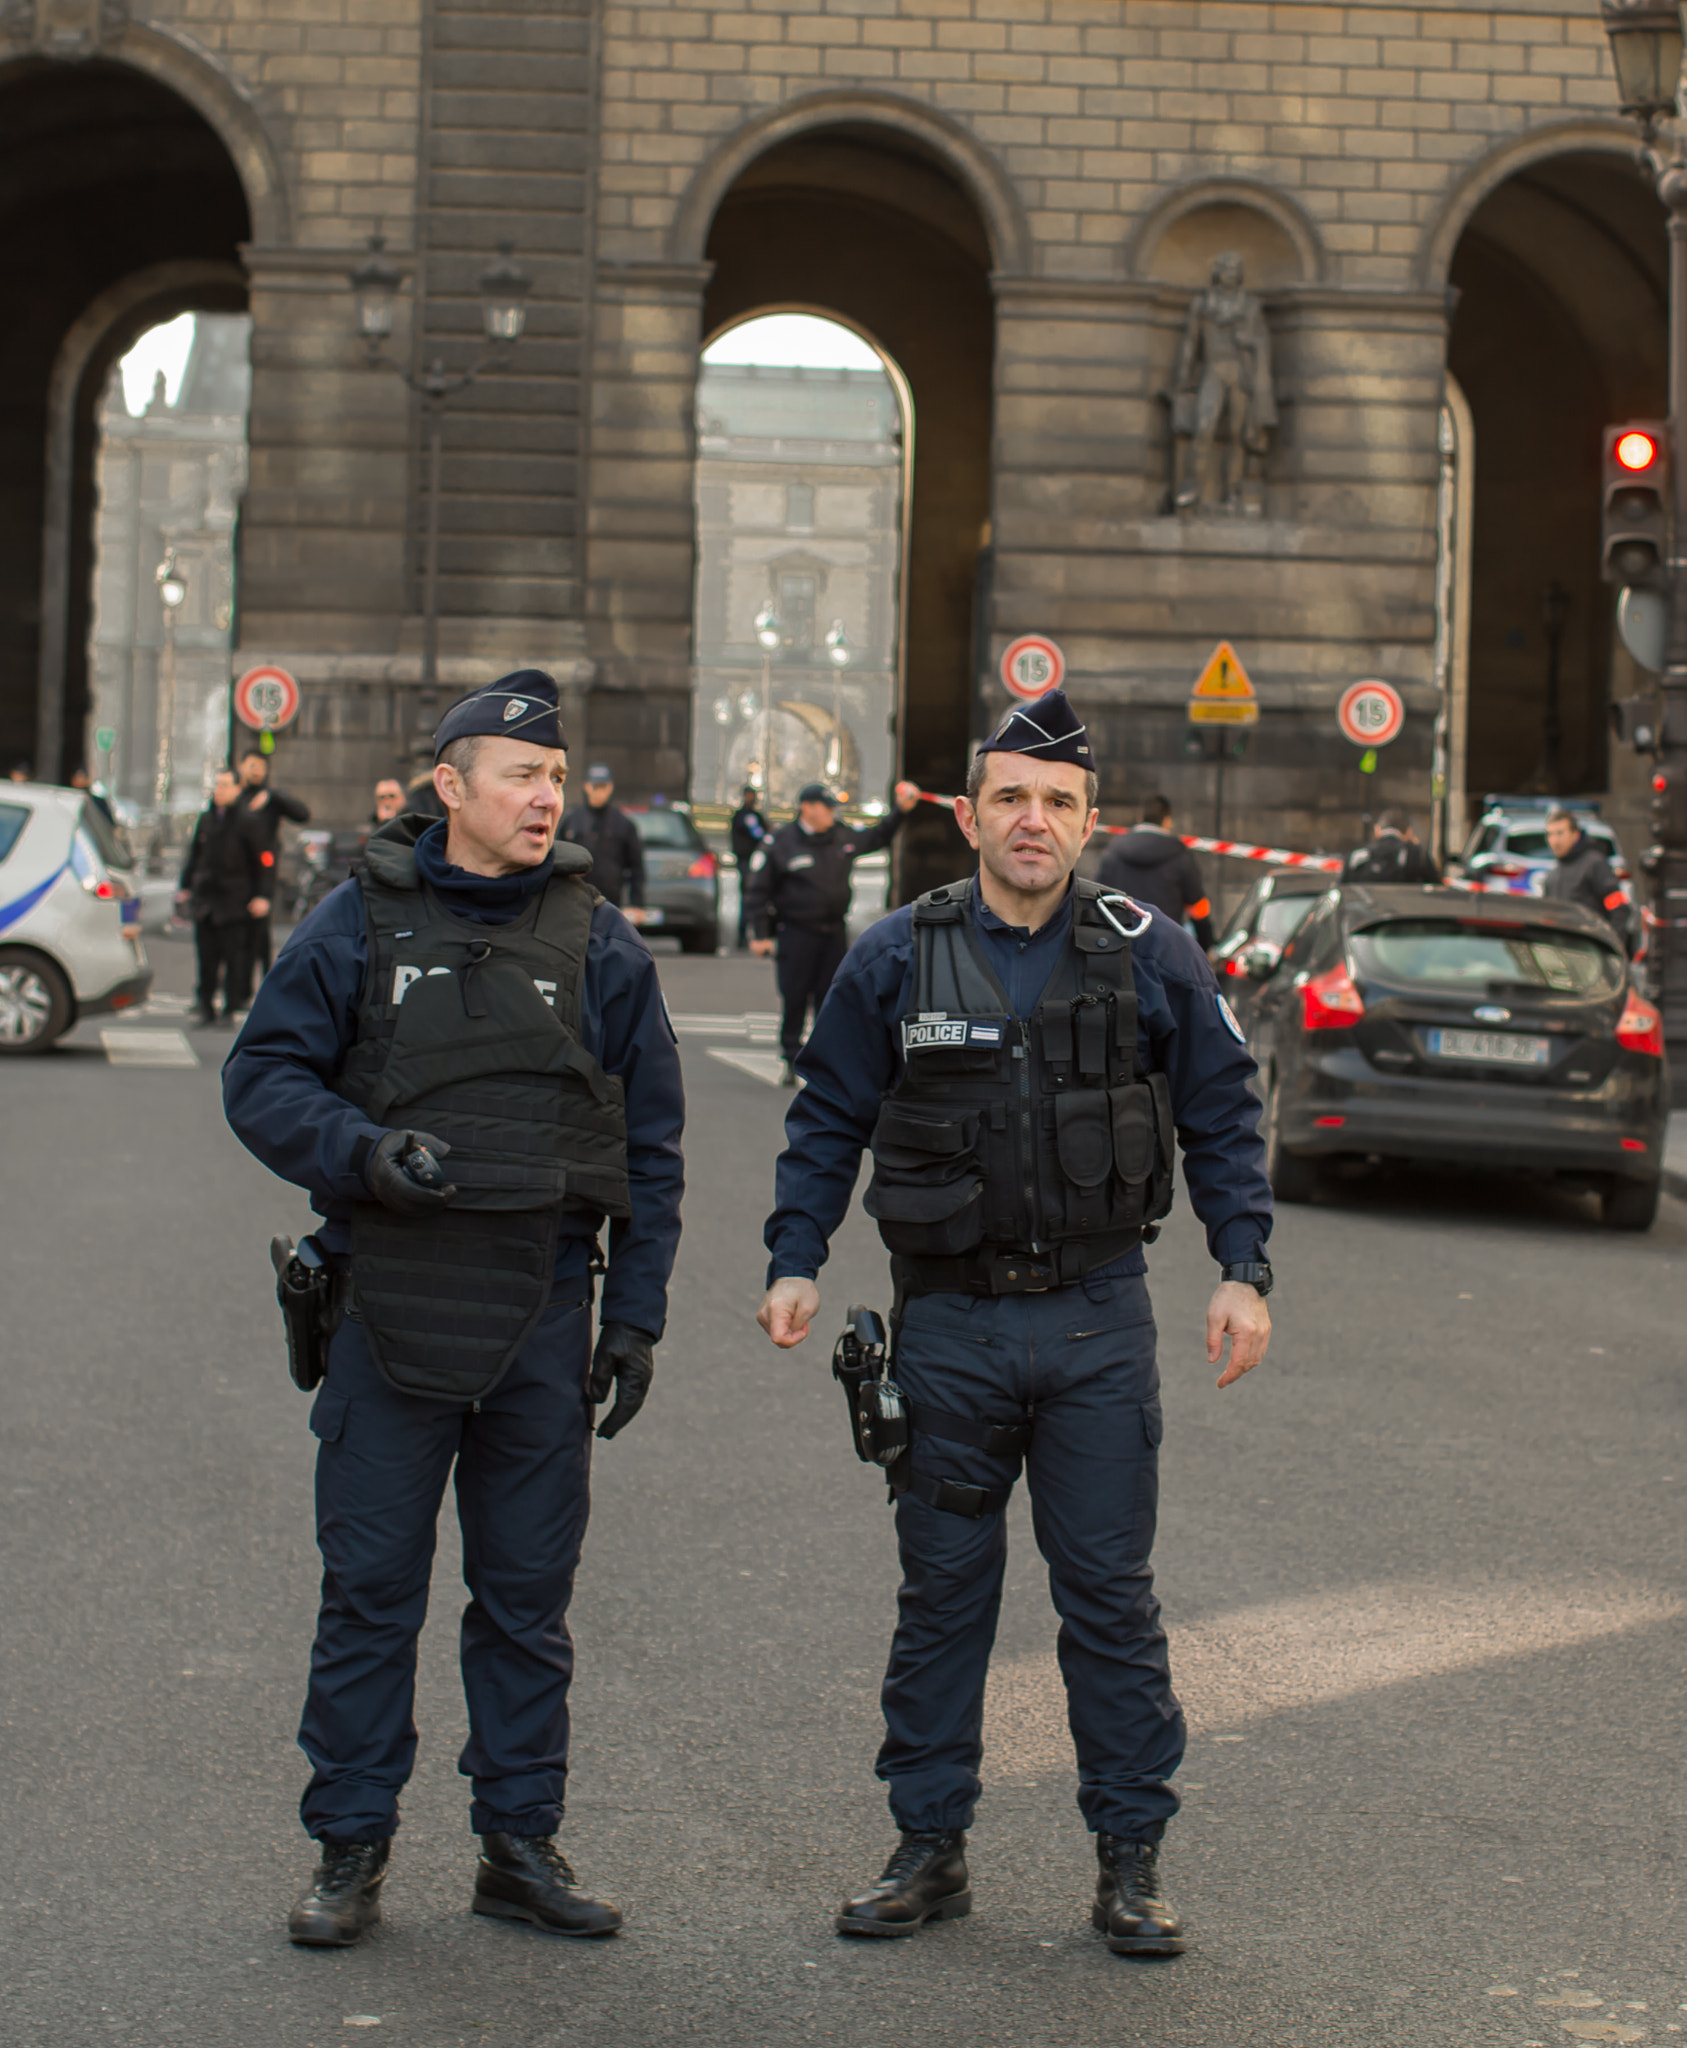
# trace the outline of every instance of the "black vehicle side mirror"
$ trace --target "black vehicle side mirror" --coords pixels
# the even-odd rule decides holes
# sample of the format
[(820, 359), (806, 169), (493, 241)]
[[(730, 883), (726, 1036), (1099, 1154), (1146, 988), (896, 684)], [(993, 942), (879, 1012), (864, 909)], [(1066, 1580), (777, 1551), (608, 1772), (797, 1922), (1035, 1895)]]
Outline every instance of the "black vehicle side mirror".
[(1256, 941), (1241, 953), (1241, 964), (1243, 972), (1250, 981), (1262, 982), (1271, 978), (1280, 963), (1282, 952), (1268, 941)]

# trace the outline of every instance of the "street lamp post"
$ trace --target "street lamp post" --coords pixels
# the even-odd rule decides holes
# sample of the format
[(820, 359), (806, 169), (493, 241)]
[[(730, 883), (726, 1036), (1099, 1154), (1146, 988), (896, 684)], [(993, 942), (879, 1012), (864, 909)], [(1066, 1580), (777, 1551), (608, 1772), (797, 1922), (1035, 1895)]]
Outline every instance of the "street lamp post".
[(178, 567), (174, 548), (168, 546), (154, 573), (163, 612), (165, 638), (163, 672), (158, 698), (158, 741), (155, 783), (155, 807), (161, 816), (171, 793), (173, 777), (173, 729), (176, 689), (176, 624), (178, 611), (187, 594), (186, 580)]
[(825, 772), (829, 782), (835, 782), (841, 775), (843, 758), (842, 739), (843, 735), (841, 689), (843, 674), (854, 652), (842, 619), (835, 619), (825, 637), (828, 657), (833, 666), (833, 731), (829, 747)]
[(435, 688), (438, 678), (438, 553), (444, 409), (451, 398), (473, 384), (488, 368), (501, 367), (524, 330), (531, 277), (514, 262), (512, 242), (499, 242), (499, 260), (480, 278), (483, 329), (488, 348), (467, 370), (449, 374), (439, 356), (422, 372), (407, 371), (382, 353), (394, 326), (395, 302), (403, 275), (384, 253), (384, 237), (374, 233), (368, 240), (369, 255), (349, 275), (357, 299), (358, 323), (368, 365), (393, 371), (421, 398), (427, 429), (428, 457), (424, 551), (422, 688)]
[(1622, 110), (1639, 123), (1646, 161), (1667, 215), (1669, 242), (1669, 429), (1672, 513), (1668, 555), (1668, 619), (1654, 785), (1657, 840), (1641, 860), (1652, 884), (1653, 985), (1660, 1004), (1672, 1066), (1679, 1074), (1687, 1060), (1687, 952), (1682, 947), (1687, 919), (1687, 567), (1687, 155), (1678, 126), (1667, 156), (1656, 145), (1659, 122), (1678, 114), (1684, 39), (1680, 0), (1601, 0), (1601, 19), (1609, 39)]
[(772, 801), (771, 718), (771, 661), (782, 640), (780, 621), (772, 602), (768, 601), (755, 616), (754, 629), (763, 657), (762, 698), (762, 790), (764, 798)]

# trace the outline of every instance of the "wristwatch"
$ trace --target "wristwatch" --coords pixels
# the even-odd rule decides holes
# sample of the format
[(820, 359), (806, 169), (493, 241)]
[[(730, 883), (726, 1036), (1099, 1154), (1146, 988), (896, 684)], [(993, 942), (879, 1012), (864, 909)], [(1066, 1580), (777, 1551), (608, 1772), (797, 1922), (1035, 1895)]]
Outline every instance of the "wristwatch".
[(1275, 1282), (1270, 1264), (1262, 1259), (1226, 1264), (1221, 1269), (1221, 1282), (1236, 1282), (1252, 1286), (1261, 1297), (1269, 1295)]

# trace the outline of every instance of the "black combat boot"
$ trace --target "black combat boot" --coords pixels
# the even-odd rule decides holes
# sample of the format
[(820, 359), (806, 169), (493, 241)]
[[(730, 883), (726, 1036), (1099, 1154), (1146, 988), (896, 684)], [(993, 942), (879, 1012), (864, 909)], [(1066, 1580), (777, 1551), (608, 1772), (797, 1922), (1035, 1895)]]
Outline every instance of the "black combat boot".
[(1108, 1947), (1115, 1953), (1135, 1955), (1173, 1955), (1183, 1953), (1187, 1945), (1180, 1916), (1161, 1893), (1158, 1866), (1158, 1845), (1101, 1834), (1097, 1838), (1099, 1870), (1092, 1924), (1106, 1935)]
[(380, 1920), (379, 1897), (389, 1858), (391, 1837), (367, 1843), (321, 1842), (321, 1861), (311, 1888), (298, 1899), (289, 1916), (288, 1929), (291, 1940), (300, 1945), (345, 1946), (355, 1943), (366, 1929)]
[(521, 1837), (497, 1832), (483, 1835), (473, 1900), (474, 1913), (526, 1921), (558, 1935), (589, 1937), (612, 1935), (624, 1924), (617, 1906), (588, 1896), (552, 1836)]
[(867, 1891), (846, 1901), (834, 1924), (839, 1934), (890, 1937), (913, 1935), (926, 1921), (960, 1918), (970, 1914), (972, 1901), (965, 1855), (966, 1836), (962, 1831), (934, 1832), (904, 1831), (878, 1882)]

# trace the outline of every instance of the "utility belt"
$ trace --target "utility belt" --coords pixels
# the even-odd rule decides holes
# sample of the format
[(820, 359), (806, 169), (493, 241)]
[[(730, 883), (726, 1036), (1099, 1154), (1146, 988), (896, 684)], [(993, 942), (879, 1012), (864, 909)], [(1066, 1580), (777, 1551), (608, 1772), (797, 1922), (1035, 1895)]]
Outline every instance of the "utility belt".
[(946, 1256), (892, 1257), (891, 1270), (899, 1309), (902, 1300), (937, 1292), (963, 1292), (990, 1296), (1043, 1291), (1074, 1283), (1158, 1236), (1157, 1226), (1152, 1224), (1074, 1240), (1034, 1253), (986, 1245), (964, 1253)]

